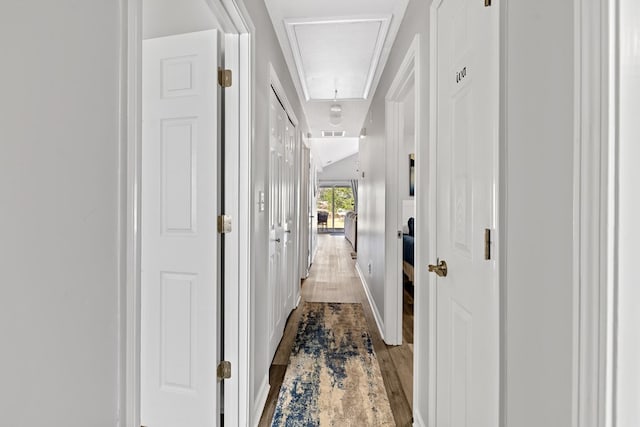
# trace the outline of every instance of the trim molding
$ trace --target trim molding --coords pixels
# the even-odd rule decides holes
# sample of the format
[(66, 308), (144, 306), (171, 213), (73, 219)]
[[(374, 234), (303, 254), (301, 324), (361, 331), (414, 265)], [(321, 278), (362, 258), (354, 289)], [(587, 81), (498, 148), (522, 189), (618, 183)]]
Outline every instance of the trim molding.
[[(427, 356), (428, 364), (428, 393), (426, 414), (428, 418), (426, 426), (436, 427), (436, 372), (437, 367), (436, 360), (437, 351), (436, 347), (437, 343), (437, 286), (435, 275), (427, 274), (429, 301), (428, 322), (429, 332)], [(435, 90), (430, 90), (429, 109), (429, 165), (428, 169), (429, 175), (429, 199), (428, 203), (429, 217), (429, 234), (437, 229), (436, 217), (436, 205), (437, 201), (436, 192), (436, 142), (437, 135), (436, 128), (437, 118), (435, 114), (437, 110), (437, 99)], [(437, 11), (443, 0), (433, 0), (430, 10), (429, 83), (429, 88), (437, 88), (437, 74)], [(434, 238), (428, 238), (429, 255), (436, 254), (437, 246)]]
[(373, 313), (376, 323), (379, 332), (384, 342), (385, 339), (384, 336), (384, 324), (381, 317), (370, 290), (363, 273), (360, 268), (359, 264), (356, 261), (356, 270), (360, 279), (368, 301)]
[(120, 238), (121, 286), (119, 323), (120, 339), (119, 357), (120, 367), (119, 426), (136, 427), (140, 426), (140, 331), (141, 235), (138, 231), (141, 227), (140, 213), (141, 197), (139, 186), (141, 179), (141, 124), (142, 110), (141, 87), (142, 25), (142, 0), (122, 0), (121, 78), (121, 130), (122, 134), (120, 160)]
[(573, 423), (574, 427), (606, 427), (611, 420), (607, 408), (610, 398), (611, 377), (608, 373), (610, 344), (610, 299), (608, 273), (609, 258), (612, 254), (609, 248), (608, 223), (609, 195), (609, 148), (610, 78), (609, 73), (610, 59), (609, 14), (610, 0), (574, 0), (575, 37), (574, 54), (575, 73), (574, 100), (575, 117), (574, 126), (574, 258), (573, 262), (574, 316), (574, 346)]
[(427, 425), (425, 421), (422, 418), (421, 414), (414, 411), (413, 419), (414, 417), (413, 426), (416, 427), (427, 427)]

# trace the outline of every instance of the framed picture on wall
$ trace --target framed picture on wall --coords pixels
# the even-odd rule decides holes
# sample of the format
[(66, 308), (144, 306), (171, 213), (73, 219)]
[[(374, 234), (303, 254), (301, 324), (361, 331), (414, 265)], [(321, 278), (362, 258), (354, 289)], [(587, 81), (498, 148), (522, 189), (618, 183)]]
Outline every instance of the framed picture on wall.
[(409, 194), (412, 198), (415, 194), (415, 154), (411, 153), (413, 154), (409, 154)]

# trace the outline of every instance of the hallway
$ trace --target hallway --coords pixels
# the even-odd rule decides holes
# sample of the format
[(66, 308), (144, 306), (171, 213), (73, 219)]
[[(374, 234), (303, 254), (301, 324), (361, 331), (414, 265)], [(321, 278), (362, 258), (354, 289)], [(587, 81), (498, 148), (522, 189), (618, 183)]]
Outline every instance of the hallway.
[(387, 346), (380, 337), (373, 315), (355, 268), (355, 260), (351, 259), (351, 247), (343, 236), (334, 236), (321, 233), (318, 237), (318, 251), (309, 276), (302, 284), (301, 301), (297, 308), (291, 314), (288, 320), (283, 338), (278, 348), (270, 369), (270, 383), (271, 387), (259, 426), (264, 427), (270, 426), (277, 402), (279, 390), (283, 380), (302, 311), (305, 302), (324, 302), (361, 303), (363, 308), (374, 347), (395, 421), (397, 426), (410, 426), (412, 422), (411, 399), (413, 354), (407, 342), (400, 346)]

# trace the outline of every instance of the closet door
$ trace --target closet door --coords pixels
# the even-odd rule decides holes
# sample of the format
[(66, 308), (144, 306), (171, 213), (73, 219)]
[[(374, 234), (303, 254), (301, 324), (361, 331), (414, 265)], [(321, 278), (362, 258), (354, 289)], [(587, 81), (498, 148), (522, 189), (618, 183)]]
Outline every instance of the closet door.
[(269, 285), (269, 348), (270, 360), (274, 355), (283, 333), (286, 319), (285, 312), (285, 306), (286, 292), (284, 288), (283, 272), (284, 260), (283, 254), (285, 242), (285, 217), (284, 213), (285, 197), (285, 177), (286, 169), (285, 160), (286, 124), (288, 120), (285, 112), (274, 92), (270, 93), (270, 134), (269, 141), (270, 145), (269, 158)]

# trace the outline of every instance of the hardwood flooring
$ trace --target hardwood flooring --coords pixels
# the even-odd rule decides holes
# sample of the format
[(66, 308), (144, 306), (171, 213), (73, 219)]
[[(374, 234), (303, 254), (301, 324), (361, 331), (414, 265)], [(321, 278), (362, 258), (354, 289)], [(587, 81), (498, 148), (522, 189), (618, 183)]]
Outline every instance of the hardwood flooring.
[(291, 314), (286, 325), (284, 335), (274, 357), (270, 370), (270, 392), (259, 425), (261, 427), (270, 426), (277, 402), (278, 394), (282, 383), (297, 330), (304, 301), (315, 302), (332, 302), (361, 303), (363, 308), (393, 414), (397, 427), (412, 426), (413, 340), (413, 300), (406, 291), (403, 315), (404, 341), (403, 346), (387, 346), (380, 337), (372, 312), (355, 268), (355, 261), (351, 257), (352, 248), (343, 236), (335, 236), (320, 234), (318, 238), (318, 250), (308, 278), (303, 281), (301, 290), (302, 302)]

